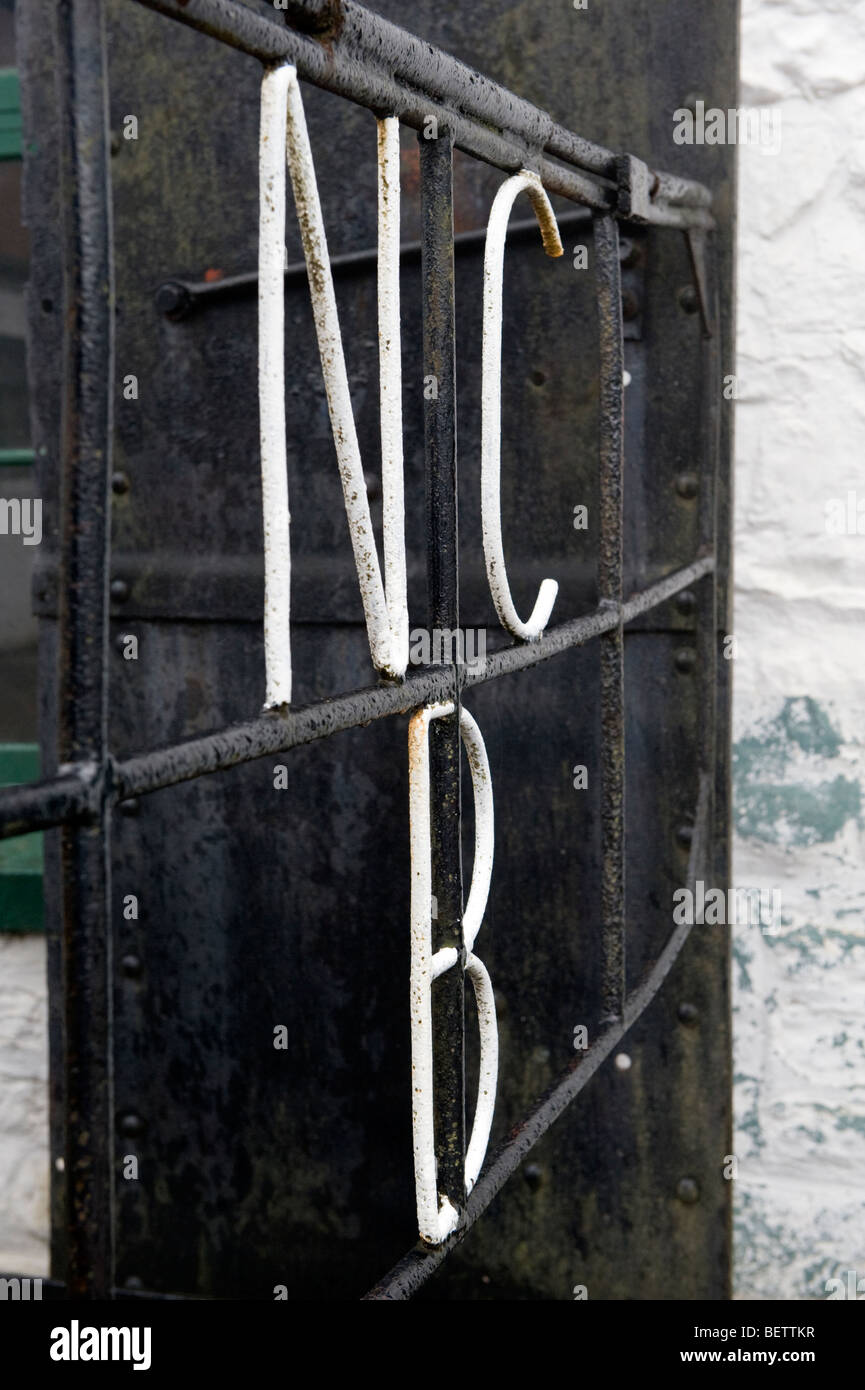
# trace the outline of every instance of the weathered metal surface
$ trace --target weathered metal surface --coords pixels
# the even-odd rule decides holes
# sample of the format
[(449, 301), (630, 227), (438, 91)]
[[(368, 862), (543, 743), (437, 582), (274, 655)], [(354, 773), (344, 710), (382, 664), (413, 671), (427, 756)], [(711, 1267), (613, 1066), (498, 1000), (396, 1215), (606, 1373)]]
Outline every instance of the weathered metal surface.
[[(294, 628), (298, 708), (285, 716), (254, 717), (263, 664), (255, 594), (261, 578), (254, 301), (230, 294), (177, 322), (154, 309), (153, 291), (170, 278), (199, 284), (207, 271), (247, 273), (256, 263), (257, 63), (122, 0), (109, 4), (112, 127), (138, 112), (139, 141), (118, 141), (112, 169), (117, 233), (118, 342), (113, 512), (114, 635), (135, 615), (139, 662), (110, 649), (111, 733), (119, 796), (165, 787), (114, 821), (114, 956), (138, 965), (115, 973), (116, 1155), (139, 1154), (140, 1181), (117, 1180), (118, 1283), (146, 1289), (270, 1299), (279, 1283), (293, 1296), (358, 1297), (410, 1243), (414, 1226), (407, 1057), (408, 895), (404, 721), (383, 717), (449, 695), (448, 671), (410, 678), (408, 689), (373, 686), (305, 287), (287, 287), (289, 465), (298, 567), (310, 577), (294, 604), (319, 596)], [(598, 341), (593, 276), (565, 258), (539, 267), (537, 246), (509, 245), (504, 309), (503, 520), (514, 600), (522, 610), (546, 573), (558, 576), (561, 625), (533, 644), (490, 655), (485, 673), (463, 672), (488, 747), (497, 794), (497, 855), (483, 950), (497, 993), (502, 1060), (494, 1144), (573, 1057), (573, 1027), (585, 1022), (594, 1044), (469, 1197), (468, 1217), (485, 1212), (427, 1290), (431, 1298), (569, 1298), (572, 1284), (586, 1284), (591, 1297), (723, 1297), (727, 1289), (729, 1191), (720, 1174), (729, 1145), (727, 943), (706, 929), (688, 943), (660, 996), (627, 1037), (630, 1070), (608, 1067), (532, 1154), (533, 1172), (488, 1206), (529, 1140), (617, 1046), (622, 1031), (600, 1033), (599, 645), (567, 647), (618, 626), (618, 614), (596, 609), (597, 534), (573, 531), (574, 503), (598, 517)], [(683, 574), (719, 515), (719, 625), (724, 629), (728, 510), (725, 468), (716, 493), (705, 487), (716, 428), (724, 461), (729, 443), (700, 329), (678, 298), (693, 277), (684, 236), (647, 228), (639, 339), (627, 339), (624, 595), (656, 583), (670, 603), (646, 616), (647, 599), (625, 606), (625, 650), (629, 987), (665, 948), (673, 888), (687, 881), (680, 827), (694, 820), (699, 772), (717, 774), (709, 855), (715, 883), (726, 879), (726, 681), (704, 623), (714, 564), (708, 556)], [(455, 20), (431, 5), (381, 7), (582, 131), (712, 184), (719, 229), (718, 361), (730, 361), (731, 150), (672, 147), (670, 113), (694, 89), (735, 105), (735, 4), (608, 5), (580, 14), (482, 2)], [(37, 444), (45, 443), (45, 613), (56, 546), (56, 325), (39, 302), (60, 303), (50, 61), (42, 54), (48, 5), (34, 4), (27, 48), (29, 118), (40, 148), (30, 165)], [(336, 256), (364, 252), (375, 243), (375, 128), (371, 115), (324, 92), (304, 92), (326, 224)], [(481, 246), (461, 249), (454, 278), (460, 380), (462, 621), (504, 644), (478, 559)], [(409, 256), (401, 274), (409, 603), (417, 623), (425, 534), (420, 270)], [(363, 457), (377, 455), (378, 412), (374, 278), (358, 271), (339, 283), (351, 389)], [(502, 174), (457, 157), (453, 219), (460, 230), (482, 227)], [(54, 621), (44, 618), (45, 747), (54, 745)], [(405, 234), (421, 230), (412, 139), (404, 143)], [(210, 593), (230, 594), (235, 574), (247, 585), (242, 607), (208, 629)], [(61, 1038), (54, 1024), (54, 1153), (62, 1152)], [(363, 701), (303, 709), (314, 698), (366, 687)], [(706, 691), (719, 689), (717, 727), (697, 714)], [(274, 756), (291, 746), (285, 790), (274, 788)], [(699, 1201), (686, 1206), (675, 1195), (682, 1177), (696, 1181)], [(184, 610), (155, 581), (182, 576)], [(676, 667), (701, 617), (694, 667)], [(328, 626), (321, 575), (333, 580), (335, 624)], [(590, 791), (573, 790), (573, 763), (587, 765)], [(473, 1095), (476, 1042), (468, 1029), (468, 1094)], [(56, 904), (57, 852), (49, 848), (49, 900)], [(123, 399), (125, 374), (138, 376), (138, 399)], [(60, 981), (56, 932), (49, 937), (53, 980)], [(126, 894), (139, 896), (139, 918), (122, 915)], [(684, 472), (697, 472), (696, 495), (676, 484)], [(273, 1048), (273, 1027), (287, 1025), (287, 1048)], [(693, 591), (695, 608), (677, 608), (677, 591)], [(570, 232), (594, 251), (589, 228)], [(63, 1268), (61, 1217), (54, 1258)]]
[(599, 325), (599, 483), (598, 585), (600, 607), (612, 609), (620, 620), (600, 637), (601, 813), (602, 852), (601, 889), (602, 949), (602, 1018), (606, 1023), (623, 1017), (627, 988), (626, 984), (625, 781), (625, 712), (623, 611), (624, 369), (623, 308), (618, 227), (614, 219), (605, 216), (595, 220), (595, 247)]
[[(58, 9), (54, 31), (60, 79), (61, 185), (63, 198), (62, 253), (67, 305), (59, 440), (64, 503), (61, 553), (66, 579), (61, 610), (57, 748), (61, 764), (102, 765), (107, 755), (108, 705), (107, 634), (111, 448), (114, 414), (114, 287), (104, 26), (102, 0), (72, 0)], [(112, 939), (110, 931), (110, 813), (104, 801), (94, 821), (68, 825), (62, 830), (62, 996), (54, 999), (63, 1016), (65, 1226), (67, 1234), (66, 1283), (72, 1296), (105, 1298), (114, 1284), (114, 1182), (107, 1159), (113, 1125), (112, 1051)]]

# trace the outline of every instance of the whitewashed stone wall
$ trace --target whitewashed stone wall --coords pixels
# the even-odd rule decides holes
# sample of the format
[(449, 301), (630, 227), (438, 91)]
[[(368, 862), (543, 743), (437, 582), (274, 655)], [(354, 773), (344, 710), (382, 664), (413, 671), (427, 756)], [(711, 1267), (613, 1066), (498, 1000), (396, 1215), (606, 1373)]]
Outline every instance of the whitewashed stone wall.
[(749, 926), (737, 929), (735, 968), (736, 1268), (736, 1296), (746, 1299), (825, 1299), (825, 1280), (853, 1269), (865, 1280), (865, 852), (862, 793), (865, 759), (865, 514), (860, 535), (827, 534), (827, 503), (857, 491), (865, 509), (865, 9), (860, 0), (743, 0), (742, 104), (781, 113), (781, 152), (773, 157), (747, 146), (741, 152), (736, 507), (734, 722), (735, 884), (782, 889), (782, 914), (777, 936)]
[(0, 934), (0, 1270), (39, 1275), (48, 1274), (48, 1196), (49, 1162), (47, 1138), (47, 1008), (45, 974), (45, 945), (43, 937)]

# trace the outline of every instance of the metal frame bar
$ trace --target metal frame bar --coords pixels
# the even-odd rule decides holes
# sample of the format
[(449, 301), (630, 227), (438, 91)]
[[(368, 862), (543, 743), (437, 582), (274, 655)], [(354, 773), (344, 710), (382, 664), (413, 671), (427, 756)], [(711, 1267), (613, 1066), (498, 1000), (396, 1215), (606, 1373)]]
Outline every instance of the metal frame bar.
[[(62, 764), (90, 769), (107, 765), (107, 670), (110, 483), (113, 432), (114, 304), (106, 45), (100, 0), (69, 0), (57, 10), (61, 127), (66, 133), (62, 156), (66, 322), (64, 345), (62, 560), (65, 576), (61, 602), (59, 756)], [(112, 993), (110, 913), (110, 806), (104, 795), (90, 821), (66, 822), (62, 833), (65, 1139), (68, 1288), (76, 1296), (105, 1298), (113, 1283), (113, 1204)]]
[(625, 739), (624, 646), (622, 616), (623, 550), (624, 398), (624, 354), (618, 225), (606, 214), (595, 219), (595, 244), (600, 366), (600, 534), (598, 580), (600, 607), (615, 613), (618, 622), (600, 637), (601, 797), (602, 866), (601, 877), (602, 926), (602, 1022), (610, 1022), (622, 1018), (626, 994), (625, 965), (626, 956), (625, 839)]
[[(419, 139), (421, 182), (423, 332), (424, 377), (435, 377), (436, 392), (424, 401), (424, 433), (426, 474), (428, 629), (457, 633), (460, 627), (458, 540), (455, 311), (455, 278), (453, 232), (453, 142), (450, 130), (440, 130), (437, 140)], [(457, 966), (439, 979), (433, 989), (434, 1065), (433, 1070), (434, 1117), (439, 1149), (438, 1188), (457, 1210), (463, 1204), (466, 1133), (464, 1072), (465, 1064), (463, 901), (461, 837), (461, 764), (459, 671), (456, 665), (449, 670), (453, 693), (453, 714), (432, 721), (429, 728), (432, 878), (436, 910), (433, 920), (433, 952), (450, 948), (457, 950)]]
[[(303, 79), (375, 111), (398, 116), (401, 122), (420, 131), (431, 116), (453, 133), (455, 143), (461, 150), (510, 173), (526, 167), (536, 172), (547, 189), (602, 212), (618, 208), (622, 169), (621, 157), (558, 126), (549, 115), (453, 58), (350, 0), (328, 0), (326, 7), (309, 0), (295, 0), (289, 19), (311, 21), (312, 34), (301, 33), (276, 19), (227, 0), (136, 0), (146, 6), (221, 41), (269, 65), (290, 61)], [(640, 216), (647, 222), (680, 228), (713, 226), (710, 192), (698, 183), (649, 169), (627, 156), (639, 180)]]
[[(656, 994), (690, 932), (678, 927), (638, 987), (625, 995), (624, 726), (623, 627), (700, 580), (701, 693), (699, 774), (688, 880), (696, 879), (708, 853), (715, 760), (716, 471), (718, 454), (717, 339), (708, 353), (699, 554), (693, 562), (624, 601), (622, 591), (623, 396), (622, 308), (616, 216), (684, 229), (703, 272), (711, 196), (703, 186), (651, 171), (630, 156), (617, 156), (555, 125), (546, 114), (350, 0), (293, 0), (286, 18), (300, 30), (229, 0), (136, 0), (271, 65), (292, 61), (303, 78), (421, 130), (430, 114), (439, 118), (438, 140), (421, 140), (424, 364), (438, 381), (438, 398), (425, 406), (430, 627), (457, 631), (459, 622), (456, 414), (452, 162), (454, 146), (509, 172), (529, 169), (546, 187), (594, 211), (601, 375), (599, 607), (489, 655), (483, 666), (432, 666), (392, 682), (289, 710), (283, 706), (238, 725), (116, 763), (107, 748), (107, 630), (113, 354), (113, 270), (102, 0), (63, 0), (57, 11), (64, 150), (67, 329), (63, 442), (64, 507), (59, 771), (30, 786), (0, 789), (0, 839), (62, 825), (66, 1059), (67, 1293), (82, 1297), (114, 1297), (109, 866), (111, 814), (116, 803), (433, 703), (451, 703), (454, 713), (430, 723), (431, 863), (437, 908), (434, 950), (456, 949), (460, 968), (445, 971), (435, 991), (435, 1085), (440, 1187), (459, 1210), (458, 1226), (446, 1242), (412, 1250), (368, 1295), (372, 1300), (405, 1299), (420, 1287), (465, 1235), (533, 1145), (577, 1095)], [(464, 689), (537, 664), (600, 637), (602, 754), (602, 1028), (510, 1134), (465, 1199), (464, 951), (460, 832), (460, 697)], [(710, 287), (707, 322), (718, 320)], [(194, 300), (201, 287), (178, 286)]]

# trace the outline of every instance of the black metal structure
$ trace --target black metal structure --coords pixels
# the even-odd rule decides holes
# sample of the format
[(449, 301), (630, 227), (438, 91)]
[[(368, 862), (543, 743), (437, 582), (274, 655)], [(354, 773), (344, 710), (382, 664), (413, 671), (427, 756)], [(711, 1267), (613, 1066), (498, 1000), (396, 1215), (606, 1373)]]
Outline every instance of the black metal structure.
[[(445, 1246), (412, 1248), (366, 1297), (569, 1297), (572, 1283), (598, 1297), (724, 1297), (727, 1291), (729, 1104), (727, 943), (714, 934), (683, 948), (689, 929), (670, 930), (672, 888), (699, 878), (726, 883), (727, 681), (716, 654), (726, 627), (729, 432), (720, 379), (730, 360), (732, 150), (662, 149), (714, 188), (585, 141), (525, 100), (350, 0), (291, 0), (287, 10), (226, 0), (32, 0), (20, 13), (26, 120), (39, 150), (27, 161), (35, 426), (49, 526), (34, 596), (43, 624), (45, 782), (0, 792), (0, 835), (48, 827), (50, 949), (55, 1177), (55, 1272), (72, 1298), (136, 1295), (357, 1297), (410, 1241), (413, 1218), (407, 1050), (405, 723), (393, 719), (431, 701), (469, 698), (488, 736), (499, 815), (488, 957), (500, 1007), (504, 1050), (496, 1149), (467, 1201), (462, 1192), (466, 1094), (476, 1062), (458, 970), (442, 978), (434, 995), (439, 1183), (463, 1215)], [(433, 628), (496, 627), (479, 560), (476, 451), (481, 231), (498, 170), (534, 169), (558, 202), (562, 231), (590, 248), (590, 270), (538, 268), (532, 223), (510, 228), (506, 314), (505, 509), (517, 594), (533, 593), (540, 572), (560, 577), (559, 621), (531, 644), (499, 642), (482, 670), (448, 664), (372, 685), (326, 424), (302, 269), (286, 269), (294, 535), (298, 705), (249, 718), (250, 695), (261, 683), (261, 576), (254, 370), (255, 129), (259, 66), (288, 60), (312, 86), (308, 110), (337, 272), (362, 444), (374, 459), (375, 376), (369, 379), (372, 109), (419, 131), (417, 153), (404, 149), (410, 239), (403, 249), (407, 379), (418, 383), (406, 423), (410, 608)], [(615, 140), (611, 91), (639, 92), (644, 148), (657, 149), (689, 90), (714, 79), (720, 106), (735, 100), (736, 4), (645, 3), (626, 52), (634, 5), (610, 3), (595, 17), (481, 4), (457, 21), (419, 3), (416, 27), (450, 45), (505, 25), (496, 53), (563, 102), (579, 64), (560, 58), (564, 23), (577, 27), (594, 88), (579, 104)], [(431, 728), (436, 946), (461, 945), (463, 827), (457, 716)], [(628, 1033), (633, 1066), (594, 1086), (556, 1156), (548, 1131)], [(496, 1196), (541, 1141), (509, 1210)], [(289, 788), (273, 790), (272, 758), (291, 750)], [(570, 521), (577, 502), (597, 521), (583, 546)], [(655, 89), (644, 75), (646, 53), (664, 54)], [(121, 637), (139, 635), (140, 660), (124, 663)], [(687, 59), (670, 38), (688, 21), (693, 35)], [(587, 766), (590, 791), (572, 790), (572, 764)], [(574, 1025), (588, 1025), (591, 1046), (574, 1054)], [(139, 1180), (120, 1176), (125, 1154), (140, 1157)], [(127, 112), (138, 115), (138, 141), (119, 135)], [(289, 1050), (271, 1046), (277, 1024), (289, 1025)], [(425, 375), (437, 377), (438, 399), (422, 399)]]

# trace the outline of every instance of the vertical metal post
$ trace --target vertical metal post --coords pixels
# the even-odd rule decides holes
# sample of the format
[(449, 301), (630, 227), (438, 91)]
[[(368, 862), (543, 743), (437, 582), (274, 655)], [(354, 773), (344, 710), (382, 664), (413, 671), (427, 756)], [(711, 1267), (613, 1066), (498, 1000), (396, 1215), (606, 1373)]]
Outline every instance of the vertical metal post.
[[(60, 652), (59, 762), (107, 767), (107, 665), (110, 478), (113, 416), (113, 272), (105, 38), (101, 0), (62, 0), (57, 9), (57, 55), (62, 137), (62, 182), (65, 327), (61, 438), (63, 527)], [(113, 1286), (112, 993), (109, 918), (109, 814), (105, 794), (96, 823), (65, 827), (62, 834), (66, 1221), (68, 1294), (76, 1298), (108, 1298)]]
[[(709, 822), (711, 826), (715, 775), (717, 766), (716, 751), (717, 696), (718, 602), (719, 566), (717, 561), (717, 477), (719, 464), (722, 387), (720, 364), (720, 319), (714, 257), (706, 255), (706, 233), (693, 231), (688, 234), (693, 264), (701, 266), (708, 324), (702, 343), (700, 474), (699, 479), (698, 541), (701, 554), (710, 553), (716, 555), (716, 566), (703, 582), (697, 612), (697, 658), (700, 678), (698, 728), (700, 773), (709, 779)], [(714, 845), (714, 833), (709, 840)]]
[[(455, 329), (452, 179), (453, 145), (451, 133), (440, 129), (436, 139), (419, 138), (421, 182), (422, 242), (424, 412), (427, 507), (428, 622), (431, 636), (448, 633), (455, 642), (459, 627)], [(434, 894), (433, 951), (454, 946), (460, 955), (457, 964), (441, 976), (433, 988), (434, 1086), (439, 1191), (460, 1209), (465, 1203), (464, 1171), (465, 1141), (464, 983), (465, 954), (462, 936), (462, 894), (459, 701), (459, 670), (454, 666), (454, 715), (432, 721), (429, 731), (433, 890)]]
[(602, 1023), (622, 1017), (626, 994), (625, 889), (625, 823), (624, 643), (621, 613), (622, 597), (624, 421), (623, 413), (624, 357), (618, 227), (614, 218), (604, 215), (594, 219), (600, 358), (600, 524), (598, 581), (600, 605), (619, 609), (619, 625), (600, 637), (602, 899)]

